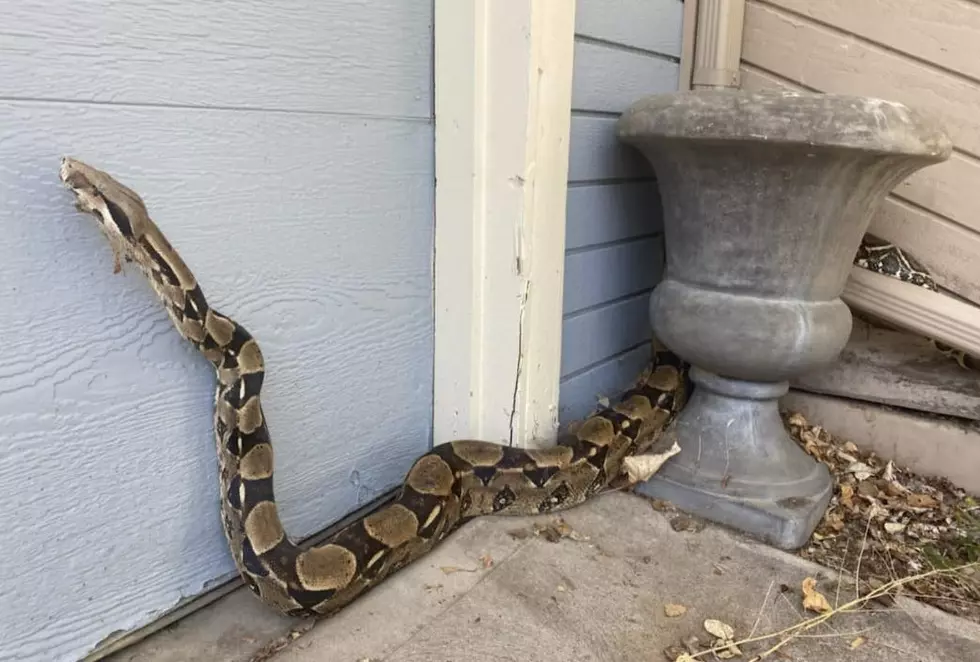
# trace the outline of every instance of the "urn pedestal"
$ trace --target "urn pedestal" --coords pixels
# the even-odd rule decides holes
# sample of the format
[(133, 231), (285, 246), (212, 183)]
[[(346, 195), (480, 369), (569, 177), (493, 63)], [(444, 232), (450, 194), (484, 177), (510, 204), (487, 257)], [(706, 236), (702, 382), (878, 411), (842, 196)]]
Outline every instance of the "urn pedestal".
[(682, 450), (637, 491), (670, 501), (684, 511), (739, 529), (782, 549), (804, 545), (824, 513), (833, 486), (827, 467), (813, 460), (788, 436), (776, 405), (793, 377), (835, 361), (848, 339), (853, 318), (840, 297), (854, 256), (875, 210), (892, 188), (915, 171), (950, 157), (951, 144), (941, 127), (900, 104), (870, 98), (790, 92), (748, 92), (740, 90), (706, 90), (650, 96), (635, 103), (617, 121), (619, 139), (641, 151), (656, 171), (663, 207), (666, 259), (665, 276), (651, 296), (650, 313), (654, 336), (692, 365), (693, 395), (672, 429)]

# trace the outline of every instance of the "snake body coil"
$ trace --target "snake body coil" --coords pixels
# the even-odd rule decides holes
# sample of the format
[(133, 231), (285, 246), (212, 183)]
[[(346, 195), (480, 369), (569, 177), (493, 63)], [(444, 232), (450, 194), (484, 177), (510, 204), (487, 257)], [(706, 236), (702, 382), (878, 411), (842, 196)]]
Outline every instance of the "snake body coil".
[(422, 556), (465, 521), (484, 515), (526, 515), (552, 512), (574, 506), (607, 489), (624, 487), (644, 478), (633, 473), (631, 461), (650, 448), (684, 404), (689, 390), (686, 363), (655, 344), (652, 364), (616, 404), (590, 416), (572, 433), (563, 434), (554, 448), (521, 449), (484, 441), (462, 440), (438, 445), (415, 461), (394, 500), (336, 532), (320, 545), (303, 547), (290, 540), (280, 520), (273, 491), (273, 449), (260, 398), (266, 368), (258, 342), (242, 325), (210, 307), (194, 275), (150, 218), (141, 197), (104, 172), (68, 157), (61, 164), (60, 178), (75, 195), (78, 210), (94, 215), (114, 251), (116, 273), (124, 261), (136, 263), (164, 305), (178, 332), (204, 355), (215, 369), (214, 429), (220, 472), (220, 511), (225, 535), (238, 570), (245, 582), (265, 603), (289, 615), (325, 615), (333, 613), (399, 569)]

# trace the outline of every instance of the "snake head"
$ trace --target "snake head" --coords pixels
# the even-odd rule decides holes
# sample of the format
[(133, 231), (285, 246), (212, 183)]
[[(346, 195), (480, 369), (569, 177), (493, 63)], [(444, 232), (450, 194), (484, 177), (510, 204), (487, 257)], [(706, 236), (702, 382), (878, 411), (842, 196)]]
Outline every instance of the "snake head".
[(76, 206), (80, 211), (92, 214), (98, 219), (103, 230), (115, 247), (122, 248), (135, 242), (142, 233), (142, 220), (147, 217), (146, 206), (138, 194), (123, 185), (104, 172), (70, 157), (64, 157), (61, 162), (60, 177), (63, 182), (76, 196)]
[(60, 179), (76, 196), (76, 209), (95, 216), (115, 255), (115, 273), (121, 271), (121, 259), (134, 263), (151, 278), (154, 289), (169, 302), (183, 290), (191, 290), (197, 285), (193, 275), (150, 218), (145, 204), (139, 195), (105, 172), (70, 157), (64, 157), (61, 162)]
[(115, 257), (115, 273), (120, 270), (120, 257), (130, 263), (136, 257), (138, 242), (145, 230), (146, 206), (138, 194), (118, 182), (105, 172), (70, 157), (64, 157), (61, 162), (60, 173), (61, 181), (75, 194), (77, 210), (91, 214), (99, 221), (100, 228), (111, 244)]

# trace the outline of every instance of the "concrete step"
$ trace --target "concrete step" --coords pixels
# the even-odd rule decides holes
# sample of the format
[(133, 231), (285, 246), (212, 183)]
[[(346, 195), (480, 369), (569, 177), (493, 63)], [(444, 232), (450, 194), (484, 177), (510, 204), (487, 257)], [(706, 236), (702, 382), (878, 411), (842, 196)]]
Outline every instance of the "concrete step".
[(851, 441), (860, 448), (874, 451), (882, 458), (889, 459), (922, 475), (944, 476), (968, 492), (980, 496), (980, 422), (918, 412), (844, 398), (817, 394), (793, 389), (780, 400), (781, 409), (801, 412), (811, 424), (820, 425), (836, 436)]
[(803, 391), (889, 405), (905, 409), (980, 421), (980, 371), (963, 368), (955, 361), (941, 354), (924, 338), (904, 332), (878, 328), (856, 318), (851, 337), (837, 362), (825, 369), (804, 375), (793, 382), (793, 387)]

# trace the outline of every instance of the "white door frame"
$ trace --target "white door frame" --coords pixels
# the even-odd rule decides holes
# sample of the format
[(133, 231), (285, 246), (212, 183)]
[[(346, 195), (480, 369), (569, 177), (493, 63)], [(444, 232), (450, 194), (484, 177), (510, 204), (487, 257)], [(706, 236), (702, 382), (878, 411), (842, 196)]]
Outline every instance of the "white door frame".
[(556, 439), (561, 352), (562, 303), (575, 6), (574, 0), (434, 0), (435, 82), (435, 319), (433, 440), (435, 444), (470, 437), (528, 447), (548, 446)]

